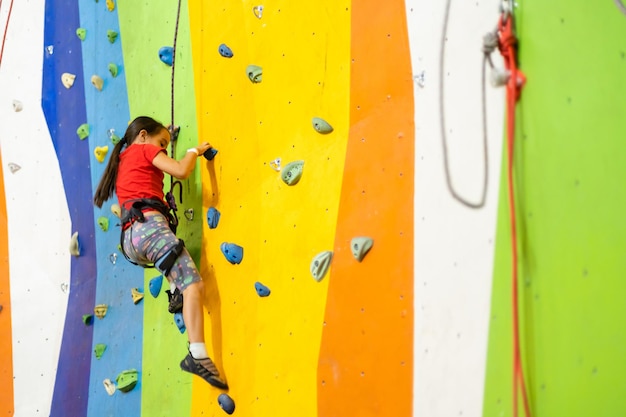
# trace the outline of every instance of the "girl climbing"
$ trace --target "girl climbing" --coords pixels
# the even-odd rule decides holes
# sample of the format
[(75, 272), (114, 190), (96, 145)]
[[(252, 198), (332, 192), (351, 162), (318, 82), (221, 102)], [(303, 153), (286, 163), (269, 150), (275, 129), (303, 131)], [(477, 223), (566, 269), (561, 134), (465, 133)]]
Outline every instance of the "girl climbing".
[(204, 289), (202, 279), (193, 260), (181, 240), (175, 236), (176, 221), (164, 199), (163, 184), (164, 172), (178, 179), (186, 179), (194, 169), (197, 157), (212, 147), (207, 141), (189, 150), (181, 160), (172, 159), (165, 151), (171, 140), (170, 131), (161, 123), (149, 117), (140, 116), (130, 123), (123, 137), (115, 146), (96, 191), (93, 204), (99, 207), (116, 193), (122, 212), (122, 227), (121, 244), (123, 252), (131, 262), (145, 267), (153, 265), (162, 272), (164, 276), (182, 292), (184, 299), (182, 312), (189, 339), (189, 353), (180, 363), (181, 369), (201, 377), (216, 388), (227, 389), (227, 384), (222, 380), (214, 363), (208, 356), (204, 339), (204, 321), (202, 304)]

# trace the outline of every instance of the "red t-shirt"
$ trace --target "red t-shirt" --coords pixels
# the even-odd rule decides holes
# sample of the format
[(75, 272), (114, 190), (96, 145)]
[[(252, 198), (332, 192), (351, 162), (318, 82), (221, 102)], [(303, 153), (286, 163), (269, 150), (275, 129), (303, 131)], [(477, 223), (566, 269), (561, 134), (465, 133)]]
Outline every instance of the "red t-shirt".
[(164, 197), (163, 186), (164, 174), (161, 170), (155, 167), (152, 162), (159, 152), (165, 152), (165, 150), (152, 144), (132, 144), (120, 154), (120, 159), (116, 183), (116, 192), (119, 204), (124, 208), (124, 202), (132, 199), (149, 198), (157, 198), (163, 202)]

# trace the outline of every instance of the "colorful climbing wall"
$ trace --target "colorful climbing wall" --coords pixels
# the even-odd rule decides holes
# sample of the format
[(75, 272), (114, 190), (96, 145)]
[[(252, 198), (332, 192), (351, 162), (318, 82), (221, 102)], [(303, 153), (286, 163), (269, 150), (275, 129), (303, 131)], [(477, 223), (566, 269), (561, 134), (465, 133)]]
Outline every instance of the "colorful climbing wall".
[[(166, 284), (155, 299), (148, 291), (158, 273), (128, 264), (118, 251), (119, 223), (109, 202), (99, 210), (90, 201), (105, 165), (96, 158), (133, 117), (144, 113), (182, 128), (173, 152), (178, 157), (199, 141), (209, 140), (219, 152), (211, 163), (200, 158), (192, 178), (179, 182), (166, 178), (178, 201), (180, 233), (200, 267), (206, 283), (206, 333), (209, 352), (228, 381), (236, 415), (372, 416), (523, 415), (513, 413), (510, 231), (505, 171), (501, 165), (506, 93), (487, 84), (482, 98), (483, 33), (495, 27), (503, 2), (324, 1), (313, 4), (286, 2), (91, 1), (48, 0), (40, 3), (0, 0), (0, 141), (2, 170), (0, 180), (0, 414), (23, 416), (173, 416), (222, 415), (216, 389), (178, 369), (186, 351), (186, 339), (167, 310)], [(520, 300), (522, 363), (533, 416), (623, 415), (620, 317), (622, 222), (620, 214), (620, 133), (622, 82), (624, 13), (620, 2), (551, 4), (523, 1), (516, 8), (521, 68), (529, 78), (519, 102), (515, 166), (520, 258)], [(140, 379), (133, 391), (108, 395), (103, 381), (135, 368)], [(373, 247), (360, 262), (353, 256), (353, 237), (372, 237)], [(230, 264), (219, 247), (223, 243), (242, 245), (242, 263)], [(327, 273), (314, 277), (310, 268), (321, 253), (333, 253)], [(159, 49), (176, 41), (175, 69), (159, 60)], [(471, 210), (452, 197), (449, 187), (471, 202), (486, 192), (485, 206)], [(284, 179), (289, 163), (302, 161), (302, 178), (290, 186)], [(206, 225), (209, 207), (222, 213), (216, 229)], [(98, 303), (108, 306), (106, 317), (87, 319)], [(315, 130), (314, 117), (331, 123), (332, 133)], [(267, 298), (257, 295), (257, 282), (271, 290)], [(503, 66), (497, 50), (491, 54), (494, 66)], [(132, 288), (146, 294), (133, 303)], [(94, 351), (99, 344), (107, 346), (99, 358)], [(545, 42), (545, 27), (555, 35)]]

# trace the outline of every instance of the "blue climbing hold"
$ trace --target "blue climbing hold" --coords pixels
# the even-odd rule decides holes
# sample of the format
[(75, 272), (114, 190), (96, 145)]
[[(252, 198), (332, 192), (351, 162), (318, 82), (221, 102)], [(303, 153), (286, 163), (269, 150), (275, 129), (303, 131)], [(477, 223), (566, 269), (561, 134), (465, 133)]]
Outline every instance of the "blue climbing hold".
[(270, 290), (268, 287), (261, 283), (260, 282), (256, 282), (255, 285), (255, 289), (257, 293), (260, 297), (265, 297), (269, 296), (271, 291)]
[(218, 49), (220, 55), (226, 58), (231, 58), (233, 57), (233, 53), (231, 49), (225, 44), (221, 44)]
[(223, 242), (220, 247), (222, 252), (228, 261), (232, 264), (238, 264), (242, 261), (243, 255), (243, 249), (241, 246), (231, 243)]
[(207, 222), (210, 229), (214, 229), (217, 227), (221, 215), (219, 211), (214, 207), (210, 207), (207, 212)]
[(215, 148), (211, 147), (204, 152), (203, 155), (208, 161), (213, 160), (215, 156), (218, 152)]
[(224, 393), (223, 393), (218, 396), (218, 403), (221, 408), (229, 415), (233, 413), (235, 409), (235, 404), (232, 398), (228, 395)]
[(178, 312), (174, 314), (174, 320), (181, 334), (185, 332), (186, 330), (186, 326), (185, 326), (183, 317), (182, 312)]
[(162, 287), (163, 277), (163, 275), (159, 275), (159, 276), (152, 278), (149, 283), (149, 290), (151, 294), (154, 298), (157, 298), (159, 294)]
[(171, 47), (166, 46), (159, 49), (159, 57), (162, 62), (170, 66), (172, 66), (173, 62), (173, 54), (174, 52), (172, 47)]

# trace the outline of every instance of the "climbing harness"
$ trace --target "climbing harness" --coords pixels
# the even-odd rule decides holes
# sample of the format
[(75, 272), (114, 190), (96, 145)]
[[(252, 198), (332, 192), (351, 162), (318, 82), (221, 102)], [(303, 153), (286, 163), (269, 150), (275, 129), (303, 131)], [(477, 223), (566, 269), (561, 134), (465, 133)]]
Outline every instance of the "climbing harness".
[(507, 147), (507, 175), (510, 218), (512, 258), (512, 299), (513, 333), (513, 416), (518, 417), (518, 395), (521, 391), (525, 415), (530, 417), (531, 413), (524, 378), (521, 354), (519, 331), (518, 280), (518, 257), (515, 204), (515, 193), (513, 179), (515, 120), (516, 104), (520, 97), (521, 90), (525, 83), (526, 79), (523, 73), (518, 69), (517, 54), (517, 39), (515, 33), (513, 7), (504, 8), (498, 23), (498, 48), (504, 60), (507, 75), (506, 79)]
[[(7, 15), (6, 22), (2, 38), (2, 44), (0, 47), (0, 67), (2, 63), (3, 54), (6, 41), (7, 34), (13, 6), (13, 0), (11, 0), (8, 11)], [(0, 0), (0, 11), (2, 4), (2, 0)]]
[(622, 13), (626, 15), (626, 7), (622, 1), (623, 0), (614, 0), (614, 1), (616, 5)]
[(483, 141), (483, 157), (484, 167), (483, 188), (480, 200), (475, 203), (467, 200), (457, 193), (452, 184), (450, 169), (446, 132), (444, 101), (444, 79), (445, 47), (450, 10), (451, 0), (447, 0), (445, 8), (440, 53), (440, 76), (439, 80), (440, 122), (445, 174), (447, 187), (452, 196), (462, 204), (470, 208), (477, 209), (482, 208), (485, 204), (488, 185), (488, 147), (487, 128), (486, 105), (486, 66), (488, 63), (492, 69), (493, 65), (490, 55), (495, 49), (497, 45), (497, 41), (494, 36), (485, 37), (483, 49), (482, 72), (481, 82), (482, 84), (482, 119)]
[[(175, 126), (175, 64), (176, 48), (181, 7), (181, 0), (178, 1), (172, 53), (171, 90), (171, 123), (169, 127), (171, 138), (171, 157), (175, 159), (176, 145), (180, 129), (181, 128)], [(173, 191), (177, 185), (179, 188), (179, 200), (182, 205), (182, 183), (178, 180), (174, 181), (174, 177), (170, 176), (170, 191), (167, 192), (165, 198), (172, 211), (176, 224), (178, 224), (177, 206)]]

